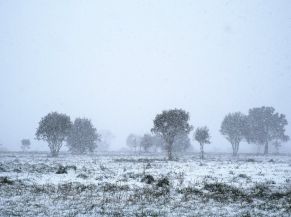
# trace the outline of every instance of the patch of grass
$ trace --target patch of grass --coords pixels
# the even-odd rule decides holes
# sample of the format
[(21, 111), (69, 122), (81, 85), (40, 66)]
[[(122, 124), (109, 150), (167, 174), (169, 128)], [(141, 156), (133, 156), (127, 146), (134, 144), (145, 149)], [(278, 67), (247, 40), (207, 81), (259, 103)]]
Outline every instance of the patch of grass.
[(238, 177), (241, 178), (246, 179), (250, 179), (250, 177), (245, 174), (239, 174)]
[(261, 184), (256, 184), (251, 190), (252, 193), (251, 193), (253, 197), (255, 197), (262, 198), (267, 196), (270, 195), (271, 190), (269, 188), (266, 184), (263, 184), (259, 183)]
[(217, 182), (215, 183), (205, 183), (204, 185), (204, 189), (210, 192), (212, 194), (210, 196), (214, 199), (218, 201), (225, 201), (230, 200), (234, 201), (243, 200), (247, 202), (252, 202), (252, 199), (245, 193), (241, 190), (235, 187), (222, 183)]
[(178, 189), (177, 188), (177, 192), (181, 194), (184, 194), (186, 197), (190, 195), (196, 195), (200, 196), (203, 195), (203, 192), (200, 190), (193, 187), (184, 187), (186, 188)]
[(78, 175), (77, 174), (77, 178), (88, 179), (90, 177), (87, 175), (82, 173)]
[(127, 185), (121, 185), (110, 183), (106, 183), (104, 184), (106, 185), (102, 186), (102, 190), (105, 192), (114, 192), (123, 191), (127, 191), (129, 190), (129, 186)]

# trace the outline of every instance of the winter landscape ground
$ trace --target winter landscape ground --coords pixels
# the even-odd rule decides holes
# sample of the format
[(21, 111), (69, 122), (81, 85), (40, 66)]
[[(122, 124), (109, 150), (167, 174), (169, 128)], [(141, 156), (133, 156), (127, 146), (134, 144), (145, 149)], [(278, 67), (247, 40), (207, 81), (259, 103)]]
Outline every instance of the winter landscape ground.
[(202, 163), (197, 153), (178, 157), (172, 161), (167, 161), (163, 154), (151, 154), (145, 155), (113, 153), (105, 153), (87, 156), (74, 156), (63, 153), (57, 158), (48, 157), (48, 153), (24, 153), (8, 152), (0, 154), (0, 216), (291, 216), (291, 155), (264, 156), (241, 154), (237, 159), (228, 154), (208, 154)]

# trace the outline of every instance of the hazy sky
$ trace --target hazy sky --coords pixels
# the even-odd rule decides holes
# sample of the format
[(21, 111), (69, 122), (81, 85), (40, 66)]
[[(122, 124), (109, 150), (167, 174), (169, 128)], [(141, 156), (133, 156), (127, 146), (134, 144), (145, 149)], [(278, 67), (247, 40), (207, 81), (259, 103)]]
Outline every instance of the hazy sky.
[[(73, 119), (77, 117), (87, 117), (92, 120), (97, 129), (108, 129), (117, 136), (112, 148), (125, 146), (125, 139), (130, 132), (140, 134), (148, 132), (152, 126), (152, 121), (156, 114), (165, 109), (182, 108), (191, 113), (191, 123), (195, 126), (208, 125), (212, 134), (212, 144), (205, 150), (222, 150), (231, 151), (231, 147), (218, 131), (224, 115), (229, 112), (241, 111), (245, 113), (252, 107), (265, 105), (275, 107), (277, 111), (286, 114), (291, 124), (291, 1), (272, 0), (226, 1), (147, 0), (127, 1), (70, 1), (27, 1), (14, 1), (0, 0), (0, 73), (1, 77), (0, 94), (0, 142), (13, 150), (19, 149), (21, 138), (31, 138), (33, 144), (32, 149), (47, 149), (47, 145), (34, 140), (34, 134), (40, 119), (49, 112), (56, 111), (68, 114)], [(291, 136), (291, 129), (289, 125), (287, 133)], [(291, 142), (284, 147), (291, 149)]]

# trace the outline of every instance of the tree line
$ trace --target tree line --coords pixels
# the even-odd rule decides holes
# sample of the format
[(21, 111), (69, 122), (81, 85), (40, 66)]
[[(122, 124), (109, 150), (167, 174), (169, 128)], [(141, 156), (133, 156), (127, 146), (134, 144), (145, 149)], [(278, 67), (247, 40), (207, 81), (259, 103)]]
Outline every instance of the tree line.
[[(249, 143), (255, 144), (259, 147), (264, 147), (264, 154), (268, 154), (270, 143), (278, 149), (281, 143), (289, 141), (289, 136), (285, 134), (285, 128), (288, 124), (288, 122), (285, 115), (277, 113), (273, 107), (264, 107), (250, 108), (247, 115), (240, 112), (229, 113), (224, 118), (221, 124), (220, 132), (231, 144), (233, 156), (237, 156), (239, 150), (239, 146), (242, 141)], [(185, 151), (185, 143), (181, 141), (187, 141), (189, 133), (193, 130), (193, 126), (189, 124), (189, 113), (181, 109), (170, 110), (164, 111), (156, 116), (154, 120), (154, 126), (151, 130), (153, 135), (146, 134), (139, 139), (137, 136), (130, 135), (127, 140), (127, 144), (132, 147), (136, 147), (138, 146), (143, 149), (151, 147), (162, 147), (167, 151), (168, 159), (173, 159), (173, 154), (176, 150)], [(193, 134), (193, 140), (197, 141), (200, 145), (201, 158), (204, 158), (204, 144), (210, 144), (210, 135), (208, 127), (204, 126), (205, 127), (197, 127)], [(177, 143), (176, 143), (178, 137), (181, 140)]]
[[(126, 144), (134, 150), (139, 152), (143, 151), (145, 152), (161, 150), (166, 151), (169, 160), (173, 160), (173, 152), (181, 152), (191, 149), (191, 144), (189, 137), (190, 132), (193, 131), (193, 139), (200, 144), (200, 148), (201, 158), (204, 159), (204, 144), (210, 144), (210, 133), (207, 126), (197, 127), (194, 131), (194, 127), (189, 123), (190, 117), (189, 113), (181, 109), (173, 109), (163, 111), (154, 118), (151, 132), (142, 136), (131, 134), (127, 137)], [(239, 150), (239, 146), (242, 141), (255, 144), (259, 147), (264, 147), (264, 154), (268, 154), (269, 150), (269, 145), (272, 144), (278, 148), (282, 142), (288, 142), (289, 136), (285, 134), (285, 127), (289, 124), (285, 115), (277, 113), (273, 107), (264, 107), (250, 108), (247, 115), (240, 112), (229, 113), (224, 118), (221, 124), (220, 132), (231, 144), (233, 156), (237, 156)], [(74, 154), (83, 154), (93, 152), (97, 147), (97, 143), (101, 141), (101, 136), (97, 131), (90, 120), (86, 118), (76, 118), (73, 123), (68, 115), (52, 112), (43, 117), (40, 122), (35, 135), (38, 140), (43, 140), (47, 142), (52, 156), (58, 156), (60, 149), (65, 141), (70, 152)], [(30, 144), (26, 139), (21, 143), (24, 148)]]

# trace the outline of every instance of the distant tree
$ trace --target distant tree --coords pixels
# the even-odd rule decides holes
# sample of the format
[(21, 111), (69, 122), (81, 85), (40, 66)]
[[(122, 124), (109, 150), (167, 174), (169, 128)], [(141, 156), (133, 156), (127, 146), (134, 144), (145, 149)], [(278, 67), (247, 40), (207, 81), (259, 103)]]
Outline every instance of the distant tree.
[(281, 141), (275, 140), (272, 142), (272, 146), (273, 145), (275, 149), (275, 153), (278, 154), (279, 154), (279, 150), (282, 145)]
[(7, 151), (3, 144), (1, 142), (0, 147), (0, 152), (5, 151)]
[(184, 134), (188, 134), (192, 130), (192, 126), (188, 123), (189, 119), (189, 113), (185, 112), (184, 110), (178, 109), (174, 109), (172, 110), (164, 111), (160, 114), (157, 115), (154, 120), (154, 126), (151, 130), (152, 132), (157, 134), (158, 135), (162, 136), (166, 144), (166, 149), (168, 153), (168, 159), (171, 160), (173, 159), (173, 154), (172, 156), (173, 148), (173, 144), (177, 135), (184, 133)]
[(196, 129), (194, 133), (194, 138), (200, 145), (201, 155), (201, 159), (204, 159), (204, 144), (210, 144), (210, 140), (209, 129), (205, 126), (206, 127), (201, 127)]
[(56, 112), (52, 112), (42, 118), (39, 124), (38, 128), (36, 132), (36, 138), (39, 140), (43, 140), (47, 142), (51, 152), (52, 156), (58, 156), (60, 150), (63, 142), (67, 137), (71, 128), (72, 123), (71, 125), (70, 117), (64, 114), (61, 114)]
[(138, 147), (140, 150), (140, 144), (141, 138), (139, 136), (132, 134), (130, 134), (127, 138), (126, 142), (127, 146), (131, 148), (132, 150), (137, 151)]
[(165, 150), (165, 142), (163, 138), (159, 135), (152, 135), (152, 141), (153, 145), (152, 148), (154, 152), (158, 152), (160, 150)]
[(190, 149), (191, 145), (191, 142), (188, 135), (189, 134), (183, 133), (179, 134), (177, 134), (174, 140), (173, 147), (173, 152), (185, 152)]
[(101, 136), (101, 141), (98, 142), (98, 151), (107, 151), (109, 148), (112, 142), (115, 138), (114, 134), (108, 130), (103, 130), (99, 131), (99, 132)]
[(238, 151), (240, 142), (245, 138), (245, 136), (247, 128), (247, 117), (243, 114), (239, 112), (235, 112), (237, 113), (231, 113), (225, 116), (225, 117), (221, 125), (220, 133), (231, 143), (233, 152), (233, 156), (237, 156)]
[(154, 145), (154, 140), (153, 140), (154, 138), (149, 134), (145, 134), (141, 139), (140, 144), (141, 148), (146, 152), (149, 152), (150, 148), (152, 148)]
[(76, 118), (74, 122), (68, 135), (67, 142), (67, 146), (69, 147), (69, 151), (74, 154), (79, 154), (92, 153), (97, 147), (97, 142), (100, 141), (101, 135), (98, 134), (96, 129), (93, 125), (89, 119), (83, 118)]
[(29, 139), (22, 139), (21, 142), (21, 148), (23, 152), (24, 150), (24, 152), (28, 150), (29, 148), (30, 150), (30, 146), (31, 144)]
[(274, 107), (266, 107), (262, 106), (264, 107), (260, 107), (254, 108), (249, 110), (248, 119), (248, 125), (246, 136), (247, 141), (250, 143), (254, 143), (260, 145), (264, 145), (264, 154), (268, 154), (269, 150), (269, 144), (273, 142), (279, 143), (281, 142), (285, 142), (289, 140), (289, 136), (285, 135), (285, 127), (289, 124), (284, 114), (276, 113)]

